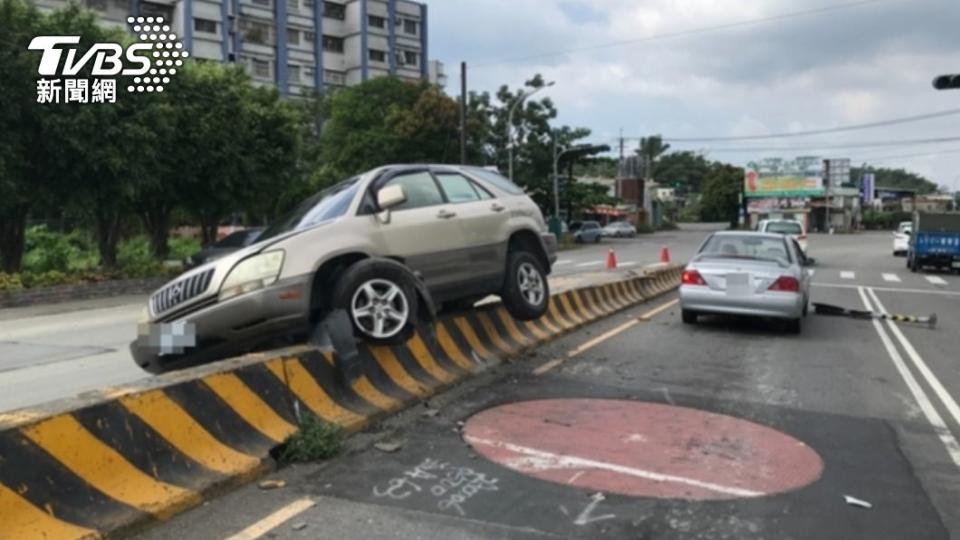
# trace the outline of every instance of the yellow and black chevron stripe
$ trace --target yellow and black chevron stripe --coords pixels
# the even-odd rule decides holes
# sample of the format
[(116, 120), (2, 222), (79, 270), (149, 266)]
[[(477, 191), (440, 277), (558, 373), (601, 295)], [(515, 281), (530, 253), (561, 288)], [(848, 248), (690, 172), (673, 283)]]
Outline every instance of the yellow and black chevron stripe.
[(295, 406), (353, 433), (378, 418), (411, 404), (508, 357), (606, 315), (678, 287), (680, 268), (668, 267), (646, 276), (554, 294), (547, 313), (537, 321), (516, 321), (499, 304), (453, 316), (417, 332), (403, 347), (361, 347), (362, 376), (349, 383), (343, 377), (334, 354), (302, 346), (269, 353), (259, 353), (145, 382), (142, 386), (108, 394), (92, 403), (57, 414), (29, 410), (0, 415), (0, 540), (96, 538), (149, 525), (201, 502), (205, 494), (250, 480), (273, 465), (269, 452), (296, 431)]

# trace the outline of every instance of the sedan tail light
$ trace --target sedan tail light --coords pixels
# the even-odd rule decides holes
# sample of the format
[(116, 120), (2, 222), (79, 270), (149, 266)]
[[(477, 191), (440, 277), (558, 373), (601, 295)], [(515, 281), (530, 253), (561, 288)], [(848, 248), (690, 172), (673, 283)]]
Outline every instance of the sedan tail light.
[(796, 278), (788, 276), (781, 276), (767, 289), (771, 291), (792, 292), (799, 292), (800, 288), (800, 283)]
[(703, 286), (708, 285), (698, 271), (696, 270), (685, 269), (682, 274), (681, 279), (681, 283), (684, 285), (698, 285)]

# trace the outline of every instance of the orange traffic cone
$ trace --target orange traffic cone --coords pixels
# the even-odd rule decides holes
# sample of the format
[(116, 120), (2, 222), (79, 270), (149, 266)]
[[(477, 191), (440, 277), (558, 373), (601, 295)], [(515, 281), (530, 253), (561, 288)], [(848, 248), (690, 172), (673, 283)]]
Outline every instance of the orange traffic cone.
[(616, 255), (614, 249), (611, 248), (608, 253), (606, 264), (607, 270), (617, 270), (617, 260)]
[(669, 250), (667, 246), (663, 246), (661, 250), (660, 257), (660, 262), (663, 263), (670, 263), (670, 255)]

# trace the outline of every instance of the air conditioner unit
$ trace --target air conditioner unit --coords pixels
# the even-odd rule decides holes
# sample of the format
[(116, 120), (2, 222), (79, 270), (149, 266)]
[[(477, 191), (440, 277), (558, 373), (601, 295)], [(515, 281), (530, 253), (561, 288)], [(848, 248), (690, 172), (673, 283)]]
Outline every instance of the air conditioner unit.
[(403, 51), (395, 51), (395, 56), (397, 65), (400, 66), (405, 66), (406, 64), (406, 60), (405, 55)]

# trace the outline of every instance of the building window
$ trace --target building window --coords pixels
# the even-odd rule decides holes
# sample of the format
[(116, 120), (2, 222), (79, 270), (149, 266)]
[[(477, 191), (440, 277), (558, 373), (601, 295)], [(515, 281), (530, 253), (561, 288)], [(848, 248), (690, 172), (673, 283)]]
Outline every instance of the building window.
[(248, 20), (242, 20), (240, 26), (244, 41), (259, 44), (269, 44), (271, 37), (271, 27), (269, 23), (256, 22)]
[(148, 2), (143, 2), (140, 7), (140, 16), (145, 16), (162, 17), (165, 21), (172, 22), (174, 21), (173, 12), (173, 5), (165, 5)]
[(309, 31), (305, 31), (304, 34), (304, 41), (311, 44), (314, 42), (316, 36), (315, 32)]
[(107, 11), (108, 7), (107, 0), (86, 0), (86, 6), (93, 9), (100, 11)]
[(344, 39), (342, 38), (332, 36), (324, 35), (323, 38), (323, 49), (328, 52), (343, 53), (344, 51)]
[(386, 21), (384, 17), (374, 15), (370, 15), (368, 18), (368, 25), (372, 27), (381, 28), (385, 28), (386, 24)]
[(324, 7), (323, 16), (328, 18), (342, 20), (346, 20), (346, 9), (344, 5), (326, 1), (323, 3)]
[(271, 0), (251, 0), (252, 4), (259, 6), (266, 7), (271, 7)]
[(305, 8), (313, 9), (315, 4), (314, 0), (303, 0), (303, 4)]
[(288, 28), (287, 33), (287, 41), (289, 45), (300, 45), (300, 31), (296, 29)]
[(253, 58), (251, 60), (252, 70), (255, 77), (267, 79), (271, 78), (271, 68), (270, 61)]
[(339, 85), (345, 85), (345, 75), (342, 73), (325, 70), (324, 73), (324, 81), (326, 84)]
[(375, 49), (369, 49), (369, 60), (376, 62), (386, 62), (386, 54), (384, 51)]
[(312, 83), (315, 75), (315, 70), (311, 67), (303, 67), (302, 69), (303, 77), (308, 81)]
[(419, 24), (418, 21), (410, 19), (403, 19), (403, 31), (408, 34), (416, 35), (418, 32), (418, 28)]
[(288, 65), (288, 82), (297, 83), (301, 83), (301, 67), (298, 65)]
[(202, 33), (217, 34), (217, 22), (212, 20), (205, 19), (199, 18), (194, 18), (194, 31), (197, 32)]
[(419, 56), (417, 52), (413, 51), (405, 50), (401, 52), (402, 65), (414, 67), (418, 65)]
[(300, 3), (299, 0), (287, 0), (287, 5), (288, 11), (298, 12), (300, 7)]

